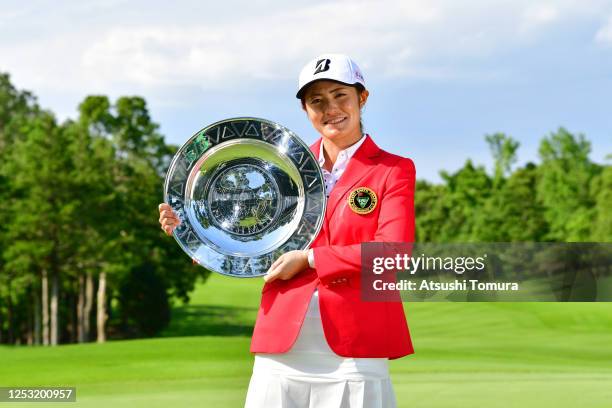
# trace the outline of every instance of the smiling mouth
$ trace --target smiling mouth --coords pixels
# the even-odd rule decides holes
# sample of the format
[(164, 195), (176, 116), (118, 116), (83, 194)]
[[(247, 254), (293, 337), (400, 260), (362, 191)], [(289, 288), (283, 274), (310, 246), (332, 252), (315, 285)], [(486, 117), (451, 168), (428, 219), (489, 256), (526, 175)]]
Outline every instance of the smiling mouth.
[(332, 124), (337, 124), (342, 122), (347, 119), (345, 118), (347, 117), (339, 117), (341, 118), (336, 118), (328, 120), (329, 121), (324, 122), (325, 125)]

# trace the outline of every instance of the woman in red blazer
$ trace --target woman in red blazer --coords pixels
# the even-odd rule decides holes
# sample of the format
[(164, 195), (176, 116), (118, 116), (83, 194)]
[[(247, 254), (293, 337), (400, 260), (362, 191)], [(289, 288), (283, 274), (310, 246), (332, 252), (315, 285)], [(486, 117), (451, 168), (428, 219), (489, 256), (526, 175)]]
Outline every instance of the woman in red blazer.
[[(271, 407), (396, 407), (396, 401), (389, 375), (387, 361), (414, 353), (401, 302), (365, 302), (361, 300), (361, 244), (365, 242), (414, 242), (414, 203), (415, 169), (411, 160), (381, 150), (370, 137), (362, 133), (361, 110), (369, 96), (361, 71), (351, 58), (338, 54), (324, 54), (308, 63), (301, 72), (297, 95), (313, 126), (322, 137), (310, 147), (319, 160), (325, 177), (328, 198), (325, 218), (322, 229), (309, 250), (287, 252), (277, 259), (267, 273), (250, 349), (256, 356), (246, 401), (246, 408)], [(178, 221), (165, 207), (160, 206), (162, 228), (171, 233)]]

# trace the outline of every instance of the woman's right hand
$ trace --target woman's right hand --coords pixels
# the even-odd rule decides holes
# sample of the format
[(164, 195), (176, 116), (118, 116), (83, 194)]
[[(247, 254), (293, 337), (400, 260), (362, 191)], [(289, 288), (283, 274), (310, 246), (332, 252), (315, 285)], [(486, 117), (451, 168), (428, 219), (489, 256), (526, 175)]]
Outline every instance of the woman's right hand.
[(174, 229), (180, 224), (180, 220), (171, 207), (166, 203), (162, 203), (158, 206), (160, 215), (159, 220), (162, 229), (167, 235), (171, 235)]

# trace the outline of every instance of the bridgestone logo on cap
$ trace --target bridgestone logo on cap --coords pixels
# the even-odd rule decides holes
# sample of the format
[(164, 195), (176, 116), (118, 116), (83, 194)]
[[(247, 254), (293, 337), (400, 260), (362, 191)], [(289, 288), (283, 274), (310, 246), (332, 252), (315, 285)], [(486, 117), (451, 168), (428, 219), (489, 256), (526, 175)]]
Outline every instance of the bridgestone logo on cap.
[(322, 59), (317, 61), (315, 70), (313, 74), (314, 75), (318, 74), (319, 73), (324, 72), (329, 70), (330, 60), (331, 59)]

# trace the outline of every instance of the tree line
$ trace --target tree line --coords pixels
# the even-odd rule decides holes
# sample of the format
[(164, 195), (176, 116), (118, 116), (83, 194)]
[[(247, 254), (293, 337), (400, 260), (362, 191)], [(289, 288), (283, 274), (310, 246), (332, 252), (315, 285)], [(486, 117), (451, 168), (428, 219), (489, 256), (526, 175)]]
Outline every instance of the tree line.
[(441, 171), (442, 183), (435, 184), (424, 181), (417, 181), (415, 197), (417, 242), (612, 242), (612, 166), (597, 164), (590, 159), (591, 143), (581, 134), (575, 135), (562, 127), (541, 138), (539, 149), (540, 163), (531, 163), (512, 169), (517, 160), (518, 142), (508, 135), (497, 133), (485, 136), (495, 163), (494, 170), (489, 174), (483, 166), (476, 166), (469, 158), (462, 168), (453, 173)]
[[(178, 246), (169, 241), (157, 224), (157, 205), (162, 199), (163, 176), (177, 147), (166, 144), (157, 124), (151, 119), (145, 100), (139, 97), (122, 97), (112, 102), (105, 96), (88, 96), (79, 105), (77, 118), (58, 123), (53, 113), (40, 107), (34, 95), (14, 87), (8, 75), (0, 73), (0, 210), (4, 217), (0, 225), (0, 343), (48, 345), (154, 335), (169, 323), (171, 304), (176, 301), (187, 301), (197, 279), (205, 279), (210, 272), (189, 262)], [(417, 242), (612, 241), (612, 166), (594, 163), (589, 157), (590, 144), (583, 135), (575, 135), (561, 128), (542, 138), (539, 149), (540, 161), (515, 168), (519, 144), (508, 135), (496, 133), (485, 137), (496, 163), (492, 173), (470, 161), (454, 173), (441, 171), (442, 183), (418, 181), (416, 186)]]
[(107, 337), (118, 338), (154, 335), (169, 322), (171, 305), (174, 300), (186, 301), (198, 277), (205, 278), (209, 272), (190, 263), (177, 245), (173, 245), (159, 228), (157, 206), (162, 199), (163, 174), (177, 148), (167, 144), (149, 114), (145, 100), (139, 97), (121, 97), (112, 104), (106, 96), (89, 96), (78, 106), (78, 118), (59, 123), (52, 113), (41, 108), (33, 94), (14, 88), (7, 74), (0, 74), (0, 212), (4, 215), (0, 227), (0, 343), (52, 345), (71, 342), (104, 341)]

